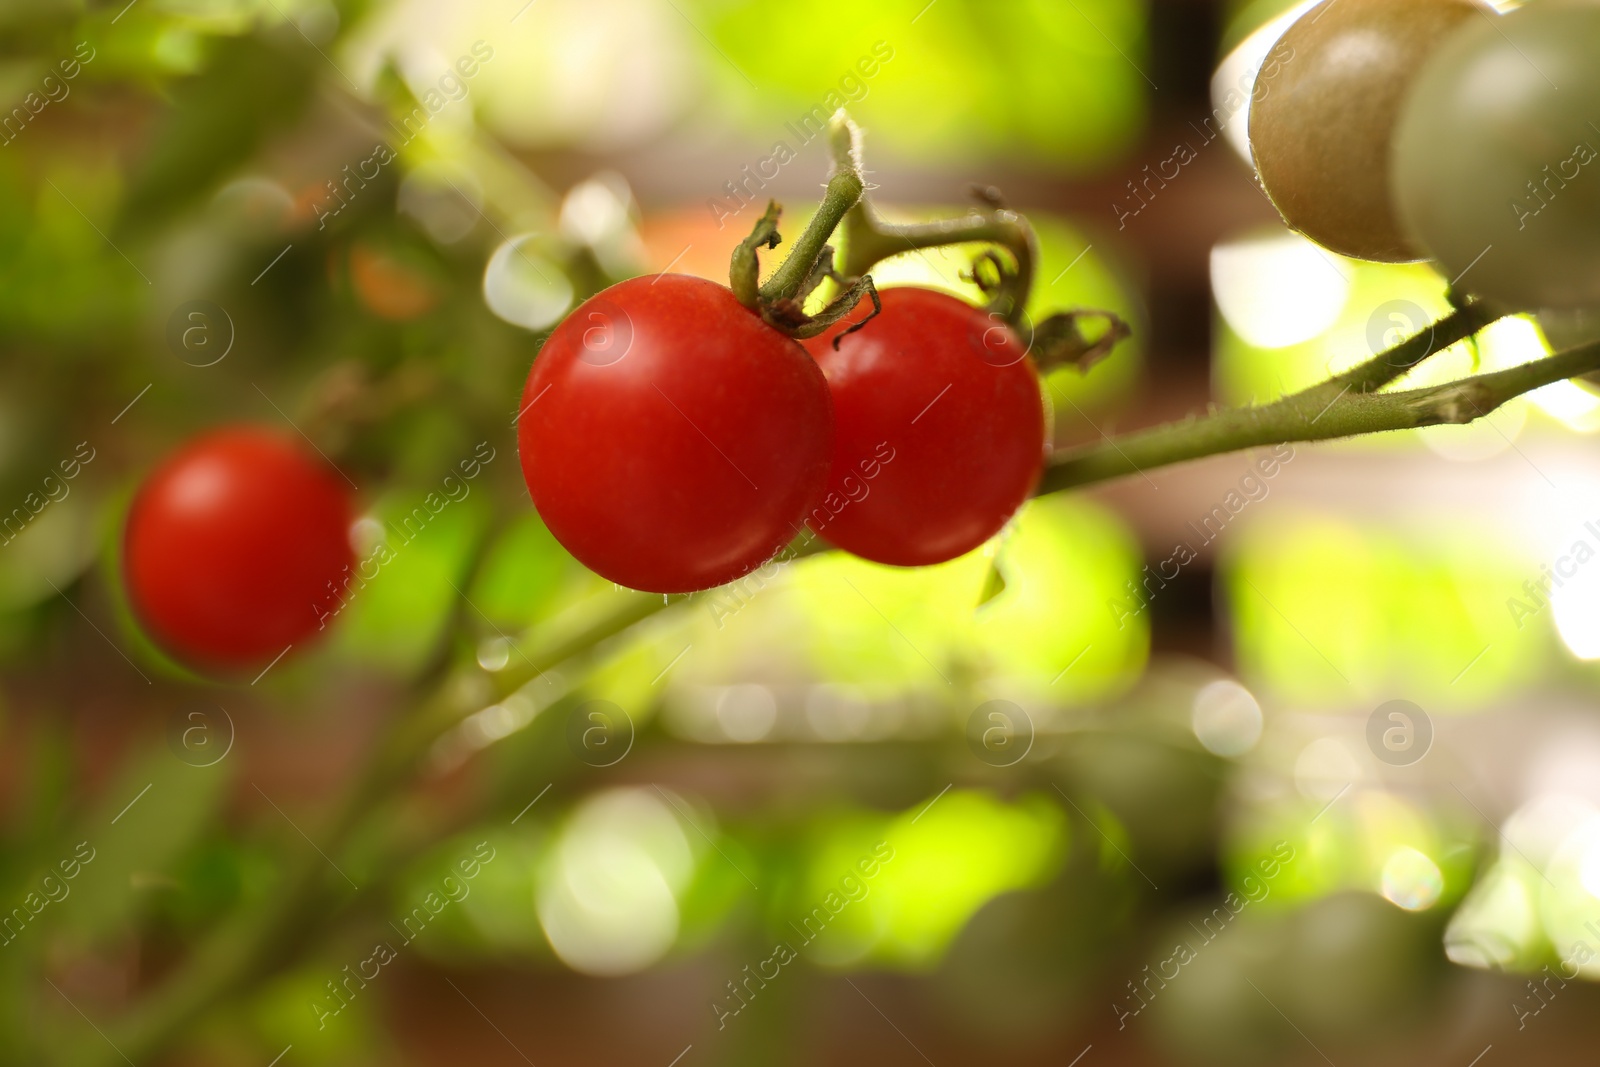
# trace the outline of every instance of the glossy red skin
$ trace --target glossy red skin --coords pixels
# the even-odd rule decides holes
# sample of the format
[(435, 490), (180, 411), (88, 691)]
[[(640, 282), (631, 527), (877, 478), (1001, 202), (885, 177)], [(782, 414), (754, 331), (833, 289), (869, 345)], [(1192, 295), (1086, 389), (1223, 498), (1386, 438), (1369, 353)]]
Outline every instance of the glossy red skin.
[(133, 500), (123, 535), (123, 573), (133, 610), (158, 643), (183, 660), (200, 666), (239, 669), (270, 661), (289, 646), (302, 644), (322, 630), (321, 618), (338, 605), (334, 592), (354, 559), (349, 537), (352, 514), (346, 486), (339, 476), (293, 440), (272, 430), (237, 426), (197, 437), (166, 458), (146, 479)]
[(704, 279), (668, 273), (623, 281), (586, 301), (555, 329), (535, 360), (521, 401), (518, 431), (520, 459), (532, 500), (550, 531), (581, 563), (618, 584), (650, 592), (690, 592), (726, 583), (761, 565), (797, 534), (827, 475), (833, 432), (832, 408), (824, 376), (803, 348), (738, 303), (730, 289)]
[(985, 312), (943, 292), (909, 287), (882, 291), (883, 312), (833, 348), (832, 340), (844, 324), (805, 344), (827, 376), (835, 407), (835, 447), (827, 490), (810, 517), (811, 528), (831, 544), (869, 560), (901, 566), (930, 565), (970, 552), (998, 532), (1027, 498), (1037, 482), (1045, 454), (1045, 413), (1036, 369), (1013, 330)]

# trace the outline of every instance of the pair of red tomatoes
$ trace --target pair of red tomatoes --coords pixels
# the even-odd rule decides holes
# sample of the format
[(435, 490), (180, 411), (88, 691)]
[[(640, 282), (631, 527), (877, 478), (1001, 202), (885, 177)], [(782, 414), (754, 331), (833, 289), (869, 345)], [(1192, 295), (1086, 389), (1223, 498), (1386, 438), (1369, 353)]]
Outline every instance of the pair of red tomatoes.
[(1032, 491), (1044, 460), (1046, 416), (1036, 371), (1016, 332), (995, 317), (945, 294), (915, 287), (884, 291), (881, 313), (860, 329), (834, 341), (864, 310), (814, 340), (795, 342), (739, 303), (728, 288), (693, 276), (664, 274), (627, 280), (589, 299), (556, 328), (532, 366), (517, 422), (521, 464), (534, 503), (553, 535), (587, 567), (621, 585), (652, 592), (692, 592), (729, 582), (762, 565), (808, 525), (828, 543), (870, 560), (907, 567), (942, 562), (969, 551), (996, 534)]

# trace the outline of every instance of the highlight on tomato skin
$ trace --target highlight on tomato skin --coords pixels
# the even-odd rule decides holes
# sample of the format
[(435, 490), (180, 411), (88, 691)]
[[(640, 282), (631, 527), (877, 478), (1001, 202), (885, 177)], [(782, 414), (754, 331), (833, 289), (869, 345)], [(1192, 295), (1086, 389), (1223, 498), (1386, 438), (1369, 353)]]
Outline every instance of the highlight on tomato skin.
[(297, 441), (277, 431), (255, 426), (230, 426), (192, 439), (162, 460), (140, 485), (128, 513), (122, 544), (124, 582), (134, 614), (156, 642), (180, 660), (203, 670), (238, 671), (265, 664), (290, 648), (319, 638), (338, 601), (338, 591), (355, 559), (349, 536), (353, 510), (348, 487), (339, 475)]
[(824, 375), (803, 348), (738, 302), (729, 288), (704, 279), (674, 273), (621, 281), (581, 304), (555, 329), (534, 360), (519, 407), (517, 426), (521, 464), (533, 503), (554, 537), (585, 566), (618, 584), (647, 592), (684, 593), (722, 585), (762, 565), (798, 533), (826, 478), (834, 431), (833, 409)]
[(844, 323), (805, 343), (827, 377), (835, 408), (836, 438), (826, 492), (807, 517), (811, 528), (827, 542), (863, 558), (900, 567), (928, 565), (959, 557), (998, 533), (1031, 493), (1039, 478), (1046, 452), (1046, 410), (1034, 362), (1014, 330), (998, 318), (949, 294), (906, 286), (881, 292), (882, 312), (834, 346), (834, 338), (867, 314), (858, 308)]

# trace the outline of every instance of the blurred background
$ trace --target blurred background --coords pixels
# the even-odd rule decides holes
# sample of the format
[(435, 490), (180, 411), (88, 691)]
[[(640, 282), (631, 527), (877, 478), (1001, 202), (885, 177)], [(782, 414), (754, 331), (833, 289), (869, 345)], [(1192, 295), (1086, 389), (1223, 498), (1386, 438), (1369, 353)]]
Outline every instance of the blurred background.
[[(875, 201), (898, 219), (959, 213), (971, 182), (995, 185), (1038, 226), (1043, 251), (1033, 312), (1105, 307), (1135, 323), (1135, 339), (1092, 370), (1050, 375), (1057, 444), (1071, 445), (1223, 404), (1266, 401), (1371, 355), (1448, 310), (1431, 270), (1344, 261), (1284, 231), (1247, 164), (1244, 99), (1288, 4), (1189, 0), (796, 0), (120, 0), (0, 2), (0, 1052), (0, 1063), (275, 1064), (1344, 1064), (1592, 1063), (1600, 1001), (1600, 569), (1583, 566), (1600, 546), (1600, 400), (1571, 382), (1539, 390), (1471, 426), (1218, 458), (1031, 504), (995, 544), (941, 567), (906, 572), (833, 556), (801, 560), (668, 607), (586, 656), (540, 671), (527, 656), (628, 595), (583, 570), (551, 540), (525, 497), (510, 421), (538, 344), (576, 301), (624, 276), (669, 269), (725, 279), (728, 253), (774, 196), (794, 233), (828, 170), (819, 124), (842, 105), (863, 125)], [(120, 523), (141, 473), (193, 432), (231, 420), (294, 427), (358, 487), (360, 556), (394, 555), (346, 599), (326, 639), (245, 681), (206, 680), (165, 659), (133, 622), (116, 576)], [(416, 773), (339, 822), (340, 799), (411, 708), (428, 699), (457, 710)], [(1533, 323), (1513, 318), (1430, 362), (1411, 384), (1538, 357), (1546, 344)], [(875, 277), (978, 295), (959, 278), (977, 248), (886, 261)], [(482, 473), (413, 535), (398, 524), (474, 454)], [(288, 928), (250, 940), (303, 868), (315, 889)]]

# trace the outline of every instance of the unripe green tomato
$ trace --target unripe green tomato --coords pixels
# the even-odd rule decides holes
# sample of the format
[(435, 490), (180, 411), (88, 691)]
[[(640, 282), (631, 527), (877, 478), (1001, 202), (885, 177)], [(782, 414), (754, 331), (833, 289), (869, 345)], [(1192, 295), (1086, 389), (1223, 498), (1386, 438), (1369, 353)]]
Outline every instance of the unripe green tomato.
[[(1537, 321), (1552, 352), (1559, 352), (1600, 341), (1600, 308), (1587, 308), (1576, 310), (1544, 310), (1537, 315)], [(1572, 380), (1592, 393), (1600, 393), (1600, 372), (1591, 372)], [(1540, 0), (1549, 3), (1594, 3), (1600, 0)]]
[(1538, 314), (1537, 321), (1552, 351), (1557, 352), (1600, 341), (1600, 308), (1587, 308), (1575, 310), (1547, 310)]
[(1388, 182), (1391, 137), (1403, 97), (1424, 61), (1451, 32), (1469, 21), (1498, 17), (1475, 0), (1326, 0), (1300, 17), (1284, 34), (1273, 54), (1278, 61), (1258, 78), (1250, 108), (1249, 131), (1252, 153), (1262, 185), (1288, 225), (1335, 252), (1362, 259), (1401, 263), (1423, 257), (1397, 223)]
[(1441, 272), (1464, 289), (1514, 309), (1576, 309), (1600, 306), (1600, 6), (1549, 0), (1513, 11), (1490, 24), (1467, 26), (1441, 48), (1423, 70), (1405, 104), (1395, 135), (1392, 180), (1398, 208), (1406, 231), (1438, 262)]

